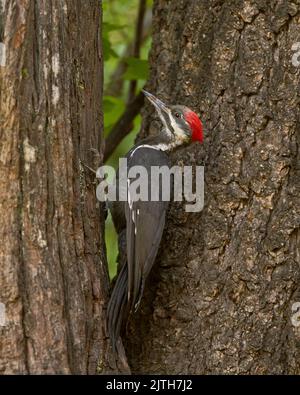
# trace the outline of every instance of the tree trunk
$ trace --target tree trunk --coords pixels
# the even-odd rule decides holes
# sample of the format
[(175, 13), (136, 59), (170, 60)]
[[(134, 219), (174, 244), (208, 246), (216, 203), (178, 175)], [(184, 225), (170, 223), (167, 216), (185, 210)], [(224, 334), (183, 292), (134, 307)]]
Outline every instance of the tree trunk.
[(98, 148), (102, 154), (102, 115), (101, 108), (102, 86), (101, 19), (101, 2), (97, 0), (42, 0), (1, 0), (1, 28), (7, 59), (2, 60), (0, 70), (0, 218), (0, 254), (1, 258), (0, 287), (0, 373), (35, 373), (94, 373), (105, 365), (106, 347), (103, 306), (107, 295), (108, 285), (102, 228), (103, 219), (96, 201), (94, 176), (84, 165), (95, 168), (102, 160), (96, 162), (89, 148)]
[[(203, 149), (198, 145), (185, 149), (174, 156), (174, 162), (180, 158), (185, 164), (205, 164), (205, 209), (199, 214), (185, 213), (182, 205), (172, 204), (159, 259), (148, 282), (145, 298), (139, 311), (133, 318), (127, 333), (126, 346), (132, 373), (212, 374), (222, 373), (245, 374), (300, 374), (300, 328), (299, 324), (300, 280), (300, 204), (300, 148), (299, 104), (300, 68), (292, 58), (296, 56), (291, 47), (300, 41), (299, 22), (300, 1), (281, 1), (155, 0), (154, 5), (154, 38), (151, 60), (152, 69), (149, 90), (168, 102), (184, 104), (199, 112), (204, 123), (206, 140)], [(144, 124), (150, 133), (152, 123), (149, 114), (154, 110), (149, 105)]]

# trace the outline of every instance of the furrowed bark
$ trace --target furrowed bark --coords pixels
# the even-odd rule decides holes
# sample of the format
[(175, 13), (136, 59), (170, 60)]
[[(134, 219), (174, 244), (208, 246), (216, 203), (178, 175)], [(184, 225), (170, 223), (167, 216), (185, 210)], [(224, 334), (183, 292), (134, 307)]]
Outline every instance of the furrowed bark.
[[(293, 45), (300, 41), (300, 4), (295, 1), (241, 1), (155, 0), (154, 5), (153, 46), (151, 56), (152, 72), (148, 89), (167, 102), (185, 104), (199, 113), (205, 125), (205, 142), (202, 148), (197, 145), (183, 150), (174, 157), (174, 162), (181, 160), (185, 164), (205, 164), (205, 209), (199, 214), (185, 213), (183, 205), (173, 204), (170, 211), (160, 256), (147, 285), (146, 294), (139, 312), (133, 318), (127, 334), (126, 347), (132, 373), (205, 374), (219, 373), (246, 374), (300, 374), (300, 327), (294, 319), (300, 299), (300, 209), (299, 205), (300, 185), (300, 127), (299, 123), (300, 67), (295, 67)], [(154, 110), (149, 105), (144, 120), (146, 130), (151, 133), (153, 125), (150, 115)]]
[(94, 176), (84, 168), (83, 163), (95, 168), (100, 164), (95, 162), (90, 148), (97, 148), (102, 156), (102, 113), (101, 108), (102, 88), (101, 9), (101, 2), (96, 0), (85, 1), (3, 0), (2, 23), (6, 53), (5, 65), (0, 68), (0, 212), (1, 220), (0, 235), (1, 241), (0, 302), (4, 312), (0, 328), (0, 373), (36, 374), (41, 373), (94, 373), (105, 368), (107, 347), (104, 329), (104, 310), (108, 289), (103, 232), (104, 218), (96, 202)]

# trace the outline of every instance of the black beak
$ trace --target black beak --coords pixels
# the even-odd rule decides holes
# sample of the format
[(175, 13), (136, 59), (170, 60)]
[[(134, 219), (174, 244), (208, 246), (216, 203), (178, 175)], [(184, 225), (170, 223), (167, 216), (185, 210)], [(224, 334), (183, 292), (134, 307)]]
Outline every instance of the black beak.
[(159, 99), (152, 94), (146, 91), (147, 90), (142, 90), (145, 95), (148, 99), (155, 107), (158, 111), (159, 112), (169, 113), (169, 109), (165, 103), (164, 103)]

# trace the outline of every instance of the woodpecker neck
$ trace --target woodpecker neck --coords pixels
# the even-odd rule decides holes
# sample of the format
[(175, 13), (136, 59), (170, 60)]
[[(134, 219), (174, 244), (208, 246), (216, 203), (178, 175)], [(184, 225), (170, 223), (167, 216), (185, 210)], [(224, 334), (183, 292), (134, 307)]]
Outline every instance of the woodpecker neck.
[(179, 139), (174, 139), (172, 133), (164, 128), (165, 129), (161, 130), (159, 134), (154, 136), (150, 136), (142, 140), (138, 145), (138, 146), (147, 145), (152, 147), (152, 148), (160, 150), (168, 153), (172, 151), (176, 148), (184, 143), (184, 142)]

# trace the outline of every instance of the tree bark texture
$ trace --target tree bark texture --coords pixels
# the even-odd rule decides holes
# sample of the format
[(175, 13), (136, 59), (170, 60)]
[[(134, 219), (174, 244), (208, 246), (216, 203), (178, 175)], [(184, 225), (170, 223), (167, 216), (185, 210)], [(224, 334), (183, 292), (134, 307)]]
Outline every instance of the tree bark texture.
[[(139, 312), (134, 316), (127, 332), (126, 345), (129, 362), (133, 373), (206, 374), (300, 374), (300, 326), (292, 323), (294, 303), (300, 302), (300, 164), (300, 125), (299, 120), (300, 68), (292, 64), (292, 45), (300, 41), (300, 1), (286, 1), (156, 0), (154, 4), (153, 46), (151, 56), (151, 77), (148, 89), (167, 102), (187, 105), (199, 113), (205, 125), (205, 143), (184, 149), (174, 156), (174, 161), (197, 165), (205, 164), (205, 208), (200, 214), (186, 213), (180, 204), (172, 204), (158, 261), (147, 284), (146, 294)], [(152, 133), (155, 124), (150, 116), (154, 111), (149, 104), (145, 113), (144, 122), (147, 132)]]
[(97, 0), (1, 0), (1, 22), (6, 53), (6, 63), (0, 70), (0, 218), (0, 254), (1, 260), (0, 283), (0, 300), (2, 311), (0, 331), (0, 374), (19, 373), (23, 374), (52, 373), (94, 373), (105, 364), (104, 303), (106, 299), (108, 279), (102, 233), (103, 220), (96, 202), (94, 176), (84, 165), (95, 168), (101, 161), (97, 162), (89, 148), (97, 148), (102, 154), (102, 114), (101, 109), (102, 87), (101, 20), (101, 2)]

